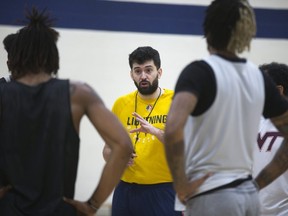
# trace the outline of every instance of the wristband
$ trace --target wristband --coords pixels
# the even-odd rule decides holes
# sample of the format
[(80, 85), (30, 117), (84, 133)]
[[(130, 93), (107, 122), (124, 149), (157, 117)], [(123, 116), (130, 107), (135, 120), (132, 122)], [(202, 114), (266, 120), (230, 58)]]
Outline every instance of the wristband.
[(87, 202), (90, 207), (94, 210), (96, 211), (100, 208), (96, 207), (93, 203), (95, 202), (91, 199), (90, 198)]

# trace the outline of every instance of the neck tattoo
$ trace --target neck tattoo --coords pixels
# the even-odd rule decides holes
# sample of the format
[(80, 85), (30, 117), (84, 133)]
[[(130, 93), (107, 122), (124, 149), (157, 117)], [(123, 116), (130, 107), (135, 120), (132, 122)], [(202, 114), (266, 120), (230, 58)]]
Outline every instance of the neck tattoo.
[[(143, 118), (148, 120), (148, 118), (149, 118), (157, 103), (159, 98), (160, 98), (162, 91), (160, 87), (158, 87), (159, 89), (160, 90), (158, 95), (153, 105), (152, 106), (150, 111), (147, 117), (145, 117)], [(136, 138), (134, 144), (134, 152), (136, 152), (136, 145), (139, 139), (139, 136), (140, 132), (137, 132), (136, 134)], [(135, 97), (135, 106), (134, 110), (137, 114), (137, 106), (138, 100), (137, 101), (138, 94), (138, 90)], [(136, 123), (136, 127), (137, 129), (137, 125)]]

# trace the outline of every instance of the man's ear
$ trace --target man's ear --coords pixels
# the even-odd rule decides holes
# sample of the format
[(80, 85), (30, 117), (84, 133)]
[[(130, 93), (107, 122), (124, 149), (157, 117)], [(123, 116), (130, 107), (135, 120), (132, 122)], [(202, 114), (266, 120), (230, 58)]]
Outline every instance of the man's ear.
[(9, 60), (7, 60), (6, 63), (9, 71), (11, 71), (10, 68)]
[(162, 68), (159, 68), (157, 71), (158, 74), (157, 75), (158, 79), (160, 79), (162, 75)]
[(277, 87), (281, 95), (285, 94), (284, 93), (284, 87), (281, 85), (277, 85)]

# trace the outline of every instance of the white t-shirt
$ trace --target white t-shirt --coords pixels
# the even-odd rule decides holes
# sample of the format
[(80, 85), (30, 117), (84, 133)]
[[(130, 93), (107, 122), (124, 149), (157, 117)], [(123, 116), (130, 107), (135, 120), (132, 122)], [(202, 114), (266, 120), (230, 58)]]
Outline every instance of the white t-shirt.
[[(254, 157), (253, 172), (253, 176), (256, 177), (259, 172), (270, 162), (279, 148), (283, 140), (283, 138), (274, 126), (269, 119), (262, 118), (260, 124), (259, 132), (257, 142), (254, 149)], [(288, 216), (288, 172), (286, 172), (266, 187), (260, 190), (259, 194), (261, 210), (261, 216)]]

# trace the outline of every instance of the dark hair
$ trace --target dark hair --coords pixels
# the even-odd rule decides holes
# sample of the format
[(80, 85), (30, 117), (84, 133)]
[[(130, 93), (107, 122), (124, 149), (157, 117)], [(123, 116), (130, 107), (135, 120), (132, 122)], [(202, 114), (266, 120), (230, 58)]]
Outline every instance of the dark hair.
[(131, 70), (133, 66), (133, 63), (143, 64), (145, 62), (151, 60), (153, 60), (156, 67), (158, 70), (161, 66), (161, 63), (160, 56), (158, 51), (149, 46), (142, 46), (144, 47), (139, 47), (136, 49), (130, 54), (129, 55), (129, 63)]
[(206, 14), (203, 25), (204, 32), (208, 45), (212, 47), (217, 50), (221, 50), (241, 53), (247, 48), (249, 49), (252, 38), (256, 33), (256, 24), (253, 10), (249, 4), (246, 0), (214, 0), (206, 10)]
[(11, 47), (17, 36), (17, 34), (15, 33), (11, 34), (10, 34), (5, 37), (3, 41), (4, 48), (7, 52), (9, 55), (9, 51)]
[(288, 66), (285, 64), (278, 63), (276, 62), (272, 62), (272, 63), (260, 65), (259, 67), (261, 71), (266, 72), (272, 79), (275, 83), (276, 85), (280, 85), (283, 86), (284, 90), (283, 92), (285, 96), (288, 96)]
[(15, 42), (17, 35), (18, 34), (10, 34), (6, 36), (3, 41), (4, 48), (7, 52), (7, 64), (9, 71), (11, 71), (10, 64), (12, 56), (11, 55), (11, 50), (10, 52), (13, 43)]
[(47, 14), (45, 10), (39, 12), (36, 8), (32, 8), (32, 10), (27, 12), (26, 19), (28, 20), (28, 24), (17, 32), (17, 36), (10, 49), (9, 48), (9, 52), (12, 57), (9, 61), (10, 67), (13, 77), (18, 78), (28, 73), (32, 73), (36, 74), (42, 72), (40, 71), (50, 74), (57, 74), (59, 67), (59, 55), (58, 50), (56, 44), (59, 35), (58, 32), (51, 28), (52, 21)]

